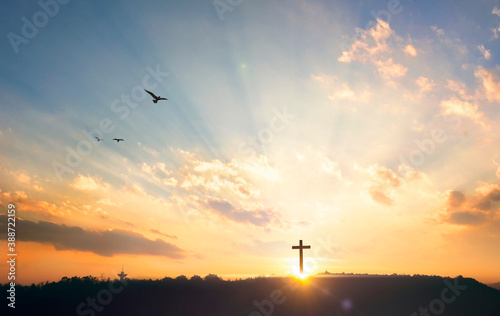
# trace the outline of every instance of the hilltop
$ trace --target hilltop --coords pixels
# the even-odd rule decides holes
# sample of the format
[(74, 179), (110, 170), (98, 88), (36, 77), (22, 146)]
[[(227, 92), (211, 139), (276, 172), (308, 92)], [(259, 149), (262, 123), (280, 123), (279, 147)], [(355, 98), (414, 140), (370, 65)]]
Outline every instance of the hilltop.
[[(342, 275), (313, 277), (303, 281), (289, 277), (259, 278), (229, 281), (225, 281), (214, 275), (209, 275), (203, 279), (196, 276), (190, 279), (183, 276), (174, 279), (150, 280), (100, 281), (93, 277), (76, 278), (64, 278), (58, 282), (18, 287), (16, 292), (19, 297), (16, 312), (23, 315), (203, 315), (211, 316), (231, 315), (259, 316), (284, 315), (288, 316), (355, 315), (385, 316), (398, 315), (418, 316), (423, 315), (460, 315), (481, 316), (500, 315), (500, 291), (487, 286), (471, 278), (445, 278), (437, 276), (404, 276)], [(2, 290), (6, 290), (6, 286), (2, 286)]]

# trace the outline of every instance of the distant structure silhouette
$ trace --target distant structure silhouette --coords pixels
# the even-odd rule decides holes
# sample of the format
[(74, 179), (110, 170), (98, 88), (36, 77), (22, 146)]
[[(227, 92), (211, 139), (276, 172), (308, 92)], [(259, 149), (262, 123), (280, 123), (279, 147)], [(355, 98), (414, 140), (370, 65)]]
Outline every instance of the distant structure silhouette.
[(120, 277), (120, 281), (122, 282), (124, 281), (126, 276), (128, 275), (124, 273), (124, 269), (122, 265), (122, 270), (120, 274), (116, 274)]
[(156, 104), (158, 101), (163, 100), (169, 100), (166, 98), (162, 98), (161, 96), (157, 96), (153, 93), (149, 91), (144, 89), (145, 91), (153, 97), (153, 102)]
[(299, 240), (299, 245), (297, 246), (292, 246), (292, 249), (299, 249), (300, 263), (300, 275), (304, 274), (303, 273), (303, 249), (311, 249), (311, 247), (310, 245), (306, 246), (303, 245), (303, 241), (301, 240)]

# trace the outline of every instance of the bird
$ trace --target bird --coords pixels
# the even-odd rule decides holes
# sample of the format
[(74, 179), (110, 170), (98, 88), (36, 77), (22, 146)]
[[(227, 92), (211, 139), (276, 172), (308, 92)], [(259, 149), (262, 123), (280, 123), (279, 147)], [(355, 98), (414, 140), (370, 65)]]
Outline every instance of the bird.
[(160, 100), (169, 100), (166, 98), (162, 98), (161, 96), (157, 96), (153, 93), (149, 91), (144, 89), (144, 91), (145, 91), (153, 97), (153, 101), (155, 104)]
[(115, 140), (117, 142), (124, 141), (124, 139), (121, 139), (116, 138), (112, 139)]
[(94, 136), (97, 140), (98, 142), (104, 140), (99, 138), (100, 137)]

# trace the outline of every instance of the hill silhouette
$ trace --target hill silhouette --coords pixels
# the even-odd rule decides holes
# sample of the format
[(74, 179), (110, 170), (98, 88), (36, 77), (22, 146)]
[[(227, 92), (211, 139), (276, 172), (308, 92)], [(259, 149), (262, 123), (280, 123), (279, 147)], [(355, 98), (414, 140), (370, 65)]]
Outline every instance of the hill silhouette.
[(489, 284), (487, 285), (498, 290), (500, 290), (500, 282), (498, 282), (496, 283)]
[[(149, 280), (101, 281), (93, 277), (80, 277), (64, 278), (57, 282), (26, 286), (17, 286), (15, 315), (155, 315), (260, 316), (283, 315), (290, 316), (353, 315), (388, 316), (395, 315), (417, 316), (421, 315), (486, 316), (500, 315), (500, 291), (469, 278), (445, 278), (437, 276), (409, 276), (333, 275), (312, 277), (303, 282), (291, 277), (259, 278), (230, 281), (225, 281), (214, 275), (209, 275), (204, 278), (196, 276), (189, 279), (184, 276), (159, 280)], [(8, 289), (8, 285), (1, 285), (3, 293)], [(13, 310), (9, 309), (1, 315), (8, 315)], [(8, 309), (4, 303), (2, 309)]]

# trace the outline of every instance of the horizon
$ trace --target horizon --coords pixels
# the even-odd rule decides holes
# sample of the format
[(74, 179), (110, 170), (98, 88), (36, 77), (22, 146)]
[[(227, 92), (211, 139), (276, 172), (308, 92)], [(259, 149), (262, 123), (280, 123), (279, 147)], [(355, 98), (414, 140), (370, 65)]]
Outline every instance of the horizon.
[[(500, 0), (462, 1), (361, 0), (353, 1), (299, 0), (262, 2), (222, 0), (174, 3), (154, 0), (140, 5), (128, 0), (117, 3), (94, 3), (79, 1), (8, 2), (1, 14), (0, 79), (0, 252), (15, 259), (15, 283), (26, 284), (60, 280), (63, 276), (111, 275), (123, 266), (127, 274), (151, 280), (168, 275), (299, 275), (299, 253), (292, 248), (301, 240), (312, 249), (304, 249), (304, 272), (308, 275), (326, 271), (349, 271), (353, 273), (456, 276), (469, 277), (486, 284), (500, 282), (500, 53)], [(8, 283), (11, 263), (0, 261), (0, 284)], [(9, 246), (8, 218), (16, 218), (14, 247)], [(154, 101), (150, 92), (167, 100)]]
[[(343, 277), (409, 277), (413, 278), (417, 277), (430, 278), (454, 279), (458, 278), (471, 279), (486, 285), (500, 284), (500, 282), (484, 283), (471, 277), (459, 275), (455, 276), (427, 275), (413, 274), (415, 275), (405, 274), (373, 274), (365, 273), (333, 272), (326, 271), (322, 272), (300, 276), (294, 274), (282, 275), (275, 274), (263, 275), (250, 275), (246, 276), (242, 275), (238, 276), (230, 275), (220, 275), (212, 273), (205, 275), (201, 275), (195, 274), (190, 276), (182, 274), (175, 276), (166, 276), (159, 278), (138, 278), (126, 276), (125, 279), (131, 281), (152, 281), (175, 280), (182, 280), (184, 279), (190, 281), (199, 278), (206, 281), (210, 277), (214, 277), (222, 281), (230, 281), (228, 282), (251, 280), (255, 279), (290, 278), (305, 284), (314, 278)], [(111, 277), (104, 275), (100, 276), (88, 275), (83, 276), (65, 276), (58, 280), (48, 280), (36, 283), (26, 284), (15, 284), (18, 286), (44, 285), (47, 283), (56, 283), (61, 282), (65, 279), (80, 278), (78, 279), (92, 278), (100, 282), (119, 281), (120, 277)], [(0, 286), (8, 286), (10, 283), (0, 284)]]

